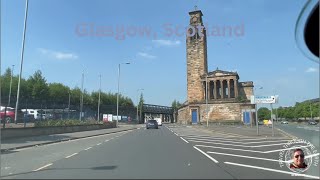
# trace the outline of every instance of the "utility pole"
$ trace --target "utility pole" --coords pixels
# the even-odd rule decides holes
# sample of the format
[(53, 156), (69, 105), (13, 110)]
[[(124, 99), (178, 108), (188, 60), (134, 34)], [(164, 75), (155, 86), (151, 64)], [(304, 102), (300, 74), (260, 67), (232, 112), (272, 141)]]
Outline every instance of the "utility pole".
[(80, 106), (80, 115), (79, 119), (81, 122), (82, 118), (82, 116), (83, 112), (82, 114), (83, 108), (83, 90), (84, 76), (84, 71), (82, 72), (82, 76), (81, 91)]

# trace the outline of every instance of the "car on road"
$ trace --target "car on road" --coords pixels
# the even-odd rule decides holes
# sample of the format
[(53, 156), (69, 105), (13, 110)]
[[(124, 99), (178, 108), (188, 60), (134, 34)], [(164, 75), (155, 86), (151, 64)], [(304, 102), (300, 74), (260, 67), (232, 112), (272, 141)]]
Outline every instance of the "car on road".
[(155, 120), (148, 120), (146, 123), (146, 129), (153, 128), (154, 129), (158, 129), (158, 122)]
[(288, 121), (281, 121), (281, 124), (288, 124)]
[(310, 125), (317, 125), (318, 123), (314, 120), (309, 120), (308, 123)]

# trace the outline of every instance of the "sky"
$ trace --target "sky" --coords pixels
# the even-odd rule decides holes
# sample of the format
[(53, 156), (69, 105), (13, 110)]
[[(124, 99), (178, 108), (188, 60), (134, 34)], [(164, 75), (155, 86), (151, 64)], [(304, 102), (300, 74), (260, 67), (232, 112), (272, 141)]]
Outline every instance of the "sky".
[[(194, 10), (196, 5), (203, 14), (203, 20), (207, 29), (207, 38), (208, 70), (212, 71), (218, 69), (228, 71), (237, 71), (241, 81), (253, 81), (255, 87), (263, 87), (256, 90), (256, 95), (279, 95), (279, 103), (274, 106), (292, 106), (296, 102), (319, 97), (319, 64), (309, 59), (299, 48), (295, 38), (295, 27), (300, 11), (307, 0), (165, 0), (131, 0), (29, 0), (25, 45), (24, 60), (22, 77), (27, 79), (37, 70), (41, 70), (48, 83), (62, 83), (70, 87), (81, 87), (81, 76), (84, 71), (84, 88), (90, 92), (99, 90), (99, 73), (102, 77), (101, 86), (102, 91), (116, 93), (118, 82), (118, 67), (120, 63), (120, 93), (131, 98), (136, 105), (138, 94), (143, 92), (145, 103), (170, 106), (174, 98), (183, 104), (187, 98), (186, 36), (185, 29), (189, 24), (189, 12)], [(1, 0), (1, 72), (15, 64), (14, 73), (16, 76), (19, 72), (25, 9), (25, 0)], [(233, 30), (223, 34), (216, 33), (228, 28)]]

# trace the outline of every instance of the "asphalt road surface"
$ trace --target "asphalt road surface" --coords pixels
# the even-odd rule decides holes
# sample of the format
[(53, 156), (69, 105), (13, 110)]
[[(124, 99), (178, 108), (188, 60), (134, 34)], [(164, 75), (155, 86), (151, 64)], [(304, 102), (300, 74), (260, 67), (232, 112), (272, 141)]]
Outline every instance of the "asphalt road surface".
[(41, 146), (22, 149), (1, 154), (1, 178), (48, 179), (72, 179), (99, 179), (119, 178), (142, 179), (157, 179), (161, 178), (166, 179), (171, 178), (178, 179), (200, 179), (204, 178), (217, 179), (245, 179), (250, 178), (259, 179), (263, 178), (284, 179), (299, 179), (306, 178), (319, 179), (319, 175), (311, 175), (307, 172), (299, 176), (295, 176), (288, 168), (284, 167), (280, 168), (278, 160), (279, 152), (283, 148), (282, 145), (290, 139), (282, 138), (268, 138), (239, 136), (235, 134), (228, 133), (228, 134), (209, 132), (195, 128), (168, 125), (164, 125), (157, 129), (146, 129), (142, 126), (134, 130), (65, 142)]

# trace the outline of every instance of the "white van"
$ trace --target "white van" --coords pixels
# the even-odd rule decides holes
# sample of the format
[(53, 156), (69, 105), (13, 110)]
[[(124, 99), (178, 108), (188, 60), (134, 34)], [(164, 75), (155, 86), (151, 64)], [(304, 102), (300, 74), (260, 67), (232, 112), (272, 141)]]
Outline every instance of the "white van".
[[(41, 110), (37, 109), (21, 109), (22, 112), (26, 112), (27, 110), (27, 114), (30, 114), (34, 116), (34, 119), (38, 120), (41, 119), (40, 116), (41, 118)], [(42, 114), (42, 119), (46, 119), (45, 117), (45, 113), (43, 110)]]
[(156, 120), (159, 126), (162, 126), (162, 119), (160, 118), (154, 118), (154, 120)]

